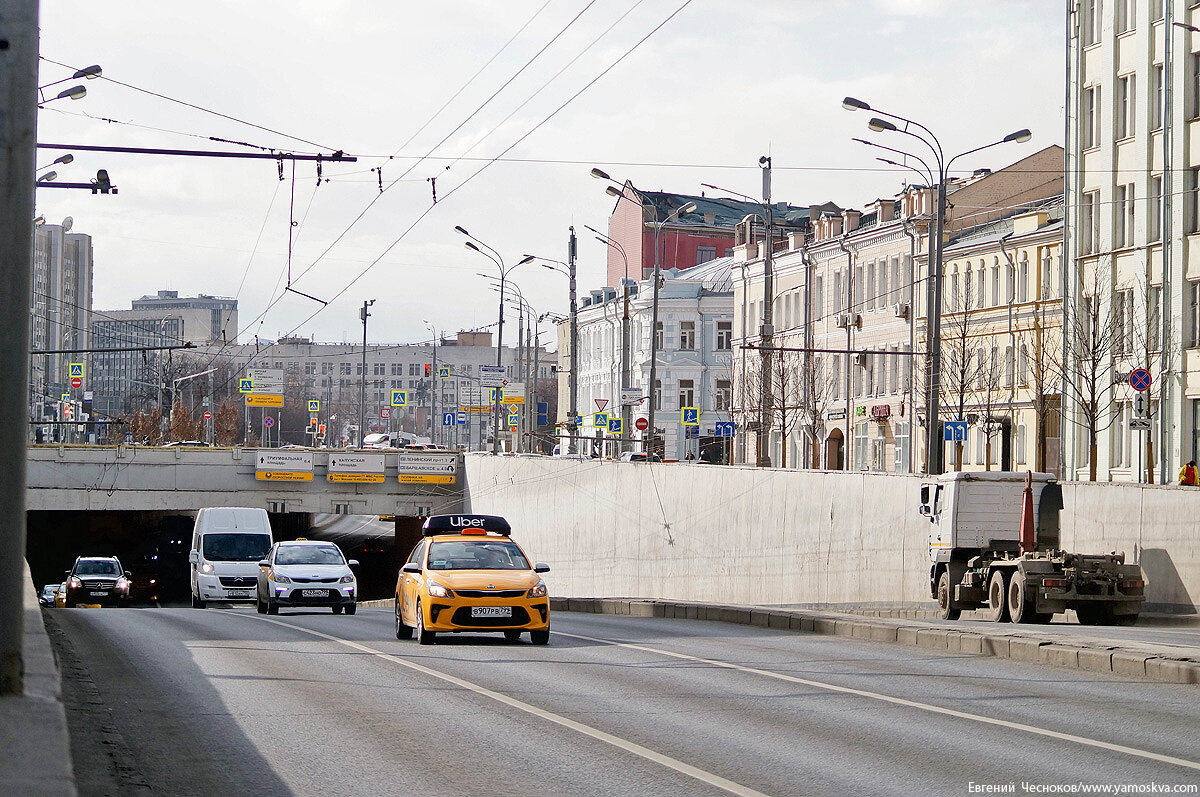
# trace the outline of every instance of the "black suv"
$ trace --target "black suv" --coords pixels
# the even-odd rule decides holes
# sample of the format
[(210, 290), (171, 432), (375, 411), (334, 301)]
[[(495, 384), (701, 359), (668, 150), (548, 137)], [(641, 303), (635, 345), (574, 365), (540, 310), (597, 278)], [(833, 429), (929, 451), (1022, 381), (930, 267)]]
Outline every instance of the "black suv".
[(119, 560), (115, 557), (78, 557), (70, 570), (66, 572), (66, 607), (72, 607), (78, 604), (124, 605), (128, 600), (131, 582), (131, 574), (123, 569)]

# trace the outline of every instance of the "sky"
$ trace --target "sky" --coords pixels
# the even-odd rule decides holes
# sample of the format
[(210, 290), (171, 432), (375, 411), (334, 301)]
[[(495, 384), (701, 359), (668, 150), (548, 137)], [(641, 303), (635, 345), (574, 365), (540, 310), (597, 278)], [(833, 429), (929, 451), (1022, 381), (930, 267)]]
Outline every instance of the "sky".
[[(59, 180), (87, 182), (103, 167), (120, 191), (115, 195), (42, 188), (36, 211), (54, 224), (71, 215), (75, 230), (94, 236), (94, 309), (127, 309), (132, 299), (164, 289), (238, 298), (242, 341), (293, 334), (333, 342), (361, 340), (360, 305), (374, 298), (368, 338), (379, 343), (413, 342), (495, 323), (498, 297), (482, 274), (497, 272), (494, 263), (466, 247), (456, 224), (497, 250), (510, 267), (526, 253), (565, 261), (569, 226), (580, 236), (579, 290), (603, 286), (607, 252), (582, 226), (604, 230), (614, 202), (588, 173), (594, 165), (645, 190), (700, 194), (704, 182), (756, 196), (762, 188), (757, 159), (772, 155), (774, 200), (858, 208), (901, 190), (907, 176), (880, 163), (853, 136), (900, 146), (897, 134), (869, 134), (867, 114), (840, 107), (846, 94), (923, 123), (938, 135), (949, 154), (965, 151), (1027, 126), (1034, 138), (962, 159), (963, 169), (998, 168), (1063, 139), (1064, 3), (1057, 0), (544, 0), (460, 0), (451, 4), (392, 0), (170, 3), (123, 0), (107, 3), (54, 0), (42, 3), (40, 85), (69, 77), (73, 69), (99, 63), (104, 78), (86, 81), (87, 97), (46, 103), (37, 118), (41, 143), (313, 153), (344, 151), (359, 161), (321, 165), (301, 162), (280, 181), (277, 162), (74, 151), (74, 163), (55, 167)], [(537, 314), (567, 312), (567, 279), (551, 270), (524, 264), (510, 275)], [(288, 284), (289, 218), (291, 225), (291, 286), (327, 304), (281, 290)], [(46, 165), (62, 152), (42, 149), (37, 164)]]

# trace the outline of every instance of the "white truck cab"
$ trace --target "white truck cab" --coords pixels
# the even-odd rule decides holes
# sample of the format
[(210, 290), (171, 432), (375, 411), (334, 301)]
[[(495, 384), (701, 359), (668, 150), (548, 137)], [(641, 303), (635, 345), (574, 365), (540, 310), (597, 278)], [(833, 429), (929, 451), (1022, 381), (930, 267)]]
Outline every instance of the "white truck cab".
[(263, 509), (242, 507), (206, 507), (197, 511), (189, 554), (191, 598), (193, 608), (205, 608), (209, 602), (249, 602), (255, 600), (259, 563), (273, 546), (272, 532), (267, 512)]
[[(1014, 472), (957, 472), (940, 476), (937, 481), (922, 483), (919, 512), (930, 521), (928, 537), (930, 563), (949, 562), (956, 551), (961, 558), (968, 552), (972, 555), (985, 550), (1017, 551), (1022, 509), (1021, 497), (1026, 474)], [(1035, 528), (1038, 540), (1046, 544), (1057, 544), (1057, 511), (1062, 504), (1042, 507), (1042, 494), (1048, 485), (1056, 483), (1055, 476), (1047, 473), (1032, 473)]]

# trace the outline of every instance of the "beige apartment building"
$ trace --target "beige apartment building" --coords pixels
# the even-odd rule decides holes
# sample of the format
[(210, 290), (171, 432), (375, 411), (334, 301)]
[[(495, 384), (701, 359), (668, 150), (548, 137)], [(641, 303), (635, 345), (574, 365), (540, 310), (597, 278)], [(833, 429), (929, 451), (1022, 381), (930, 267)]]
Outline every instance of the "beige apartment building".
[[(775, 287), (773, 308), (776, 352), (773, 363), (770, 462), (775, 466), (910, 472), (923, 470), (925, 339), (924, 291), (930, 223), (934, 216), (935, 191), (923, 186), (910, 186), (895, 197), (875, 200), (862, 211), (814, 205), (806, 226), (788, 235), (786, 245), (777, 245), (774, 254)], [(986, 169), (955, 179), (949, 190), (951, 208), (945, 226), (948, 244), (944, 273), (950, 275), (951, 252), (959, 241), (974, 257), (1014, 226), (1014, 218), (1062, 191), (1062, 148), (1050, 146), (994, 173)], [(758, 332), (763, 320), (763, 242), (748, 225), (741, 226), (734, 250), (734, 415), (739, 424), (734, 461), (752, 463), (757, 460), (757, 426), (762, 385)], [(1001, 330), (980, 320), (970, 349), (1005, 347), (981, 338), (1000, 334)], [(943, 385), (941, 421), (952, 420), (965, 405)], [(1055, 233), (1049, 217), (1021, 221), (1022, 237), (1035, 230), (1052, 239)], [(1022, 425), (1012, 422), (1006, 450), (1015, 450)], [(952, 292), (944, 290), (944, 308)]]
[[(1068, 52), (1066, 300), (1065, 343), (1078, 379), (1068, 392), (1087, 392), (1085, 382), (1092, 373), (1100, 374), (1092, 402), (1066, 400), (1065, 476), (1126, 481), (1171, 481), (1183, 462), (1200, 456), (1200, 192), (1200, 37), (1177, 24), (1200, 24), (1200, 8), (1191, 0), (1081, 0), (1070, 5)], [(1153, 378), (1146, 419), (1136, 417), (1136, 393), (1129, 384), (1130, 371), (1145, 368)], [(1106, 343), (1102, 357), (1090, 358), (1083, 327)], [(1149, 432), (1130, 428), (1149, 425)]]

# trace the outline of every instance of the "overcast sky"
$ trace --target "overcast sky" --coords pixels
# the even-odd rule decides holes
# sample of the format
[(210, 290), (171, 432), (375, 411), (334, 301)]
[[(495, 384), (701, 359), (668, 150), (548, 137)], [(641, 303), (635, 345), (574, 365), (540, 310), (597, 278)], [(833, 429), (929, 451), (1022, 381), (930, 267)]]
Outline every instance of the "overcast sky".
[[(39, 113), (39, 142), (248, 150), (210, 141), (209, 136), (299, 152), (343, 150), (359, 162), (326, 165), (319, 189), (314, 163), (297, 164), (293, 287), (331, 302), (327, 307), (281, 290), (286, 281), (291, 180), (279, 182), (276, 162), (77, 153), (73, 164), (57, 167), (60, 180), (86, 181), (106, 167), (120, 192), (115, 197), (41, 188), (36, 209), (53, 224), (68, 216), (95, 241), (95, 309), (127, 308), (132, 298), (164, 289), (238, 297), (243, 340), (293, 332), (328, 341), (361, 339), (357, 305), (374, 297), (371, 341), (404, 342), (429, 338), (424, 321), (451, 332), (495, 322), (496, 296), (477, 272), (496, 269), (452, 230), (460, 224), (514, 262), (527, 252), (564, 260), (569, 225), (580, 233), (580, 289), (602, 285), (606, 251), (582, 227), (605, 229), (612, 202), (589, 172), (593, 164), (644, 189), (699, 193), (702, 181), (757, 195), (759, 155), (773, 155), (775, 199), (803, 205), (829, 201), (855, 208), (900, 190), (905, 175), (889, 171), (850, 137), (866, 135), (867, 116), (840, 108), (846, 94), (928, 124), (951, 152), (964, 151), (1029, 126), (1033, 142), (997, 148), (962, 162), (965, 168), (999, 167), (1063, 139), (1063, 3), (1052, 0), (694, 0), (626, 57), (625, 53), (678, 8), (684, 0), (466, 0), (450, 3), (391, 0), (173, 3), (55, 0), (42, 4), (41, 55), (76, 68), (100, 63), (107, 77), (278, 132), (272, 133), (101, 80), (88, 81), (84, 100), (51, 102)], [(522, 266), (512, 276), (536, 311), (566, 312), (566, 279), (540, 267)], [(71, 73), (43, 60), (41, 84)], [(611, 66), (611, 70), (546, 121), (568, 99)], [(438, 204), (431, 209), (430, 177), (437, 177)], [(386, 186), (402, 177), (380, 197), (377, 166)], [(42, 150), (39, 166), (60, 153)]]

